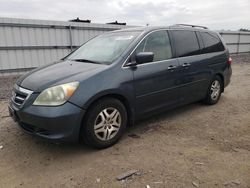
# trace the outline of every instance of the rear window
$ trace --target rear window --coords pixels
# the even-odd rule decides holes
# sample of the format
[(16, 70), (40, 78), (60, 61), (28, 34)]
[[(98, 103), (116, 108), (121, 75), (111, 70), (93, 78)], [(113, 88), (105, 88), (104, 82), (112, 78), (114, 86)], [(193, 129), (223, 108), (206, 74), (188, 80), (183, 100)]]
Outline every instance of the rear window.
[(174, 38), (174, 42), (178, 57), (181, 57), (195, 55), (200, 54), (200, 50), (198, 42), (196, 35), (194, 31), (176, 30), (172, 32), (173, 38)]
[(216, 34), (205, 32), (200, 32), (204, 45), (204, 48), (202, 49), (202, 53), (210, 53), (215, 52), (224, 51), (224, 46), (219, 38)]

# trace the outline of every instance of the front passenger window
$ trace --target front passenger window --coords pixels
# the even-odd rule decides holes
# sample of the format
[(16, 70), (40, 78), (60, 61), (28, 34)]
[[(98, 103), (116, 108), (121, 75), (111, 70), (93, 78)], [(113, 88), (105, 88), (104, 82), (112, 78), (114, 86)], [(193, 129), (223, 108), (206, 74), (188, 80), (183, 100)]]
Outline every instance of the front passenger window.
[(153, 61), (155, 62), (156, 61), (166, 60), (172, 58), (172, 54), (170, 42), (167, 31), (156, 31), (147, 36), (139, 45), (136, 50), (136, 54), (140, 52), (152, 52), (154, 53), (154, 57)]

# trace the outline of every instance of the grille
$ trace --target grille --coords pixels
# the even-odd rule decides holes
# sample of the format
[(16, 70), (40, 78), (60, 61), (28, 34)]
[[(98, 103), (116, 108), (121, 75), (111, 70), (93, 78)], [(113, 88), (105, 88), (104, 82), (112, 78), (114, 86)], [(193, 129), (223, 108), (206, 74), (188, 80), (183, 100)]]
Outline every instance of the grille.
[(27, 97), (27, 95), (18, 93), (19, 92), (14, 92), (14, 90), (12, 94), (13, 98), (12, 99), (14, 103), (18, 105), (18, 106), (22, 105)]
[(32, 91), (30, 90), (25, 89), (20, 87), (16, 85), (15, 84), (14, 89), (12, 92), (12, 96), (11, 99), (13, 103), (19, 107), (21, 107), (28, 98), (32, 93)]

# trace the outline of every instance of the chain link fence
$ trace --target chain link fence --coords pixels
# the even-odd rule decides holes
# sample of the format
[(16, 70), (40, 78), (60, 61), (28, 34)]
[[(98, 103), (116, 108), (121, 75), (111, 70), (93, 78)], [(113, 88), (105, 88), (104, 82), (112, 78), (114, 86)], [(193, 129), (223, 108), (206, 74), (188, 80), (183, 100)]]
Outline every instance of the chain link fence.
[[(21, 75), (19, 74), (20, 75), (4, 76), (0, 76), (0, 122), (2, 118), (5, 118), (9, 116), (7, 106), (6, 104), (8, 103), (10, 98), (12, 89), (15, 82)], [(233, 60), (233, 64), (237, 64), (236, 63), (240, 64), (244, 64), (249, 63), (250, 65), (250, 54), (242, 54), (240, 55), (232, 55)]]

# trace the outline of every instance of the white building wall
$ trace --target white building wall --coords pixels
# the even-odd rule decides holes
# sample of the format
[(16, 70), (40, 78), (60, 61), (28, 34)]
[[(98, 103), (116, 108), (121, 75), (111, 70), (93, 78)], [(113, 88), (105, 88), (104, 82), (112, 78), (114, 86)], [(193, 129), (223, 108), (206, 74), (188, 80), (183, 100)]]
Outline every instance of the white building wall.
[[(21, 72), (29, 70), (35, 67), (39, 67), (60, 59), (68, 54), (71, 50), (97, 35), (101, 34), (105, 32), (123, 28), (128, 26), (102, 24), (69, 22), (57, 21), (35, 20), (9, 18), (0, 18), (0, 75)], [(230, 53), (239, 53), (250, 52), (250, 32), (226, 31), (219, 31), (227, 45), (229, 49)]]
[(56, 21), (36, 20), (23, 19), (5, 18), (0, 18), (0, 75), (10, 74), (12, 72), (21, 72), (32, 69), (32, 68), (42, 66), (60, 59), (70, 53), (71, 50), (97, 35), (101, 34), (105, 32), (123, 28), (127, 26), (119, 25), (99, 24)]
[(246, 32), (232, 31), (219, 31), (219, 32), (226, 43), (229, 49), (230, 53), (250, 53), (250, 32)]

